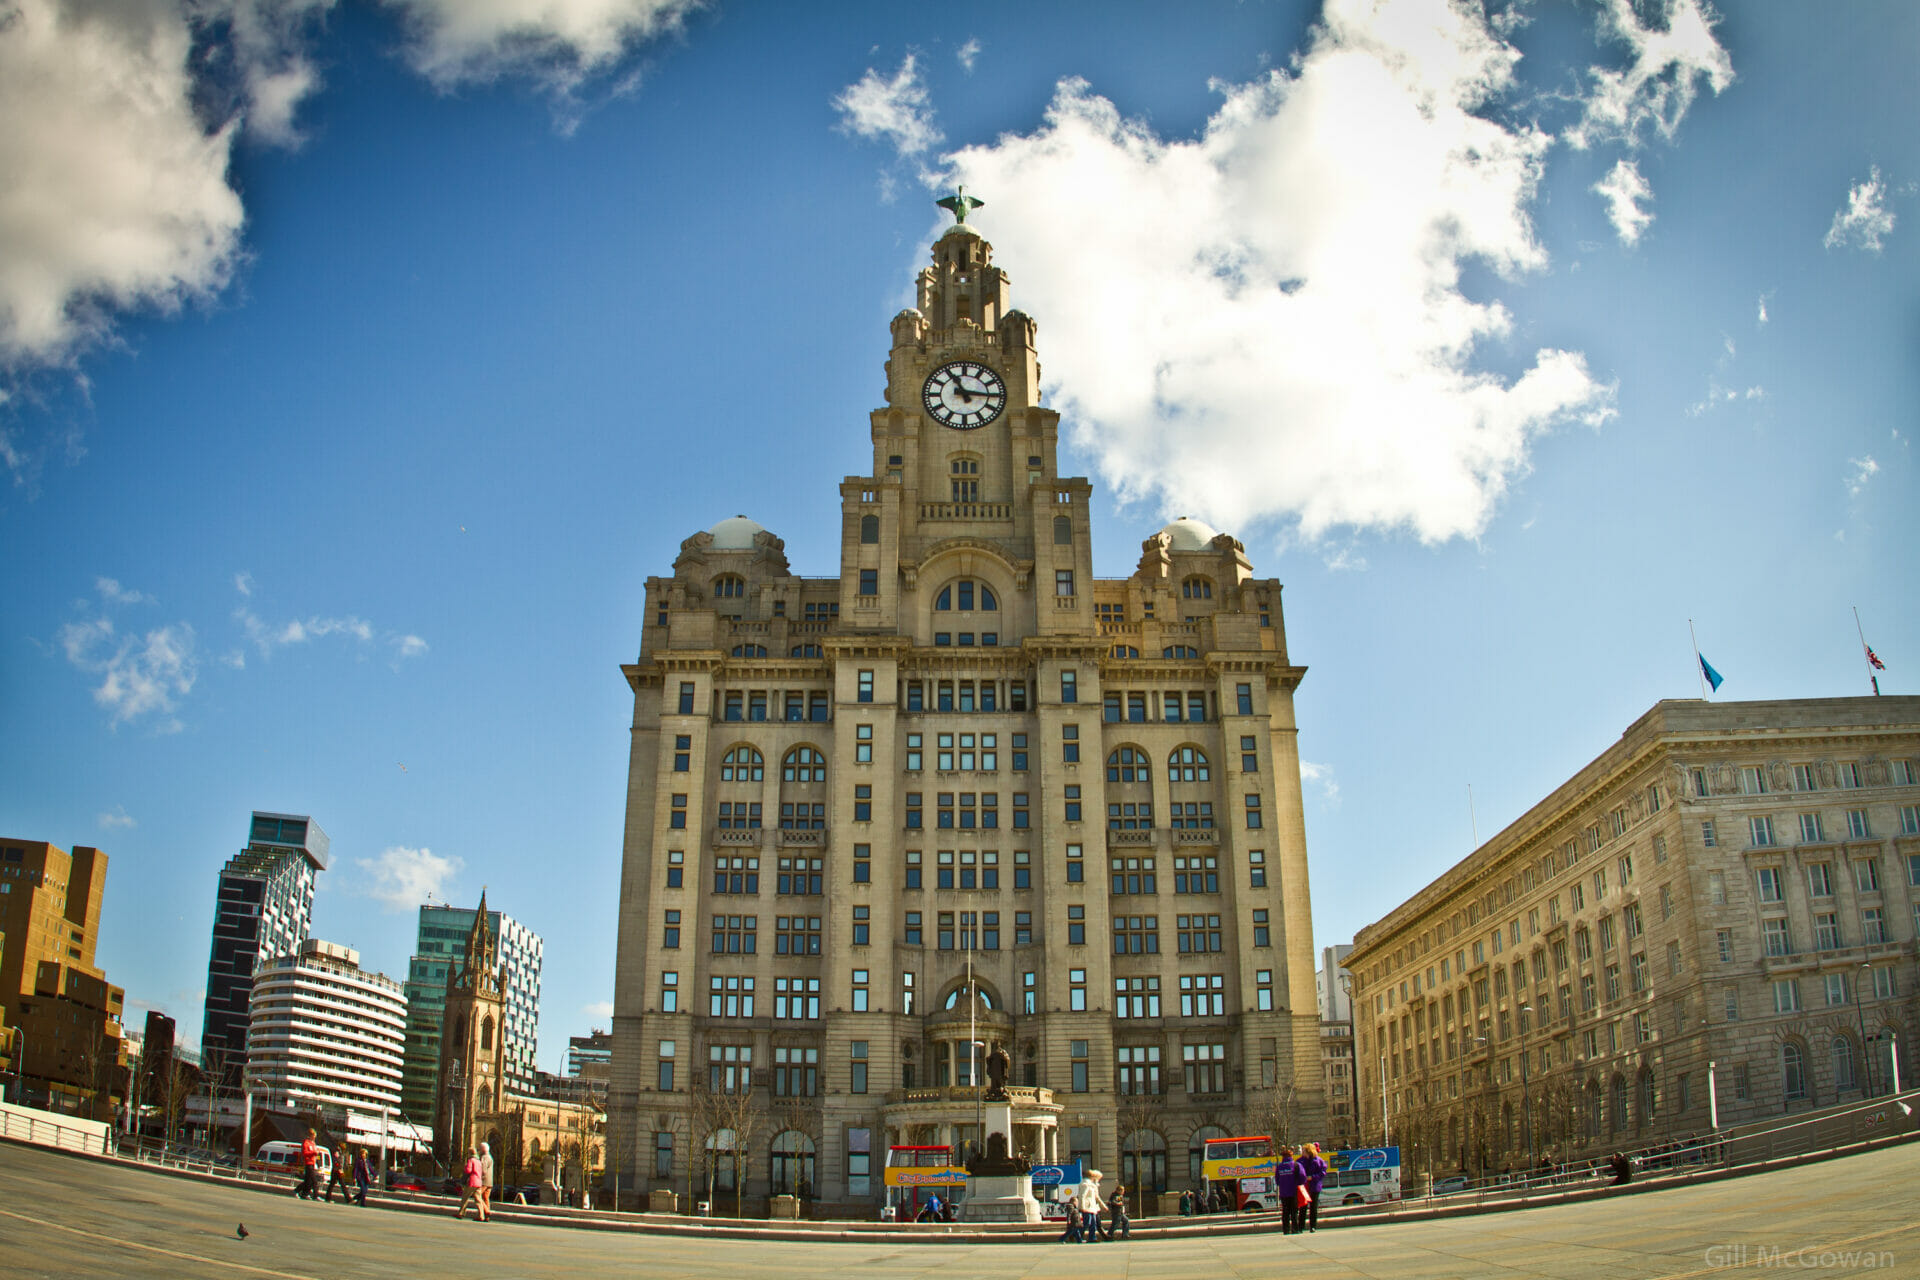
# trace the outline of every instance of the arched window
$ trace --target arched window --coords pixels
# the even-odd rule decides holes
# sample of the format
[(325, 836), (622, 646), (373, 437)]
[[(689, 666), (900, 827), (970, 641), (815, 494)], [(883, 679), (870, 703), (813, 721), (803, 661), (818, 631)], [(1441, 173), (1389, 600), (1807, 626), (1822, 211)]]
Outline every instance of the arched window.
[(964, 578), (950, 583), (943, 587), (936, 596), (934, 607), (936, 611), (996, 611), (998, 607), (996, 597), (986, 583)]
[(721, 575), (712, 582), (714, 598), (739, 598), (745, 595), (745, 580), (737, 575)]
[(1855, 1067), (1855, 1057), (1851, 1040), (1843, 1035), (1836, 1035), (1831, 1041), (1831, 1053), (1834, 1082), (1836, 1090), (1850, 1090), (1857, 1087)]
[(491, 1088), (483, 1086), (476, 1092), (474, 1105), (475, 1115), (489, 1113), (493, 1110), (493, 1094)]
[(763, 658), (769, 655), (764, 645), (750, 644), (743, 644), (734, 647), (731, 651), (731, 656), (738, 658)]
[(1597, 1082), (1591, 1079), (1586, 1082), (1583, 1091), (1583, 1130), (1585, 1138), (1589, 1141), (1597, 1140), (1601, 1134), (1602, 1124), (1602, 1104), (1601, 1091)]
[(1204, 782), (1210, 780), (1210, 766), (1208, 758), (1198, 747), (1182, 746), (1174, 750), (1169, 756), (1168, 775), (1170, 782)]
[(1055, 545), (1072, 545), (1072, 522), (1070, 517), (1062, 515), (1054, 517), (1053, 524), (1053, 540)]
[(1150, 764), (1144, 750), (1131, 746), (1123, 746), (1111, 753), (1107, 760), (1107, 778), (1109, 782), (1125, 783), (1146, 782), (1150, 780)]
[(729, 749), (723, 758), (721, 776), (722, 782), (757, 782), (764, 780), (764, 766), (762, 754), (751, 746), (743, 744)]
[(879, 519), (877, 515), (870, 514), (862, 516), (860, 524), (860, 543), (865, 544), (877, 544), (879, 540)]
[(821, 647), (816, 644), (803, 644), (794, 646), (791, 650), (790, 656), (804, 658), (819, 658), (823, 656)]
[(1199, 656), (1197, 651), (1194, 647), (1185, 645), (1176, 645), (1163, 648), (1163, 658), (1170, 659), (1195, 659)]
[(1204, 1189), (1206, 1184), (1203, 1173), (1203, 1164), (1205, 1143), (1209, 1140), (1231, 1136), (1225, 1129), (1212, 1125), (1206, 1125), (1195, 1129), (1189, 1140), (1189, 1181), (1195, 1189)]
[(797, 783), (825, 783), (827, 776), (825, 756), (811, 746), (801, 746), (793, 749), (783, 758), (782, 781)]
[(1781, 1049), (1781, 1058), (1784, 1096), (1790, 1100), (1802, 1100), (1808, 1098), (1808, 1089), (1805, 1050), (1798, 1042), (1789, 1040), (1783, 1043)]
[(1210, 579), (1202, 576), (1195, 576), (1185, 579), (1182, 583), (1182, 597), (1189, 599), (1211, 599), (1213, 595), (1213, 585)]
[[(947, 995), (942, 1007), (947, 1010), (964, 1007), (967, 986), (963, 981)], [(989, 1011), (995, 1007), (992, 993), (977, 981), (974, 985), (978, 1000), (978, 1010)]]
[(1609, 1110), (1609, 1131), (1617, 1134), (1628, 1127), (1628, 1092), (1626, 1078), (1621, 1074), (1616, 1074), (1612, 1079), (1610, 1087)]
[(1142, 1191), (1164, 1193), (1167, 1189), (1167, 1144), (1164, 1136), (1152, 1129), (1133, 1130), (1121, 1147), (1121, 1184), (1130, 1189), (1137, 1187)]
[(493, 1046), (494, 1020), (489, 1016), (483, 1020), (481, 1027), (480, 1046), (481, 1050), (491, 1050)]
[(1649, 1067), (1642, 1067), (1639, 1073), (1637, 1083), (1638, 1101), (1637, 1128), (1646, 1129), (1657, 1117), (1657, 1092), (1654, 1071)]
[(770, 1150), (770, 1178), (774, 1194), (794, 1195), (809, 1199), (814, 1194), (815, 1152), (814, 1142), (805, 1134), (795, 1130), (786, 1130), (775, 1137)]
[(1140, 657), (1139, 650), (1135, 647), (1124, 645), (1115, 645), (1110, 652), (1110, 657), (1121, 659), (1131, 658), (1136, 659)]
[(1511, 1151), (1515, 1149), (1515, 1142), (1514, 1109), (1511, 1101), (1502, 1103), (1502, 1151)]

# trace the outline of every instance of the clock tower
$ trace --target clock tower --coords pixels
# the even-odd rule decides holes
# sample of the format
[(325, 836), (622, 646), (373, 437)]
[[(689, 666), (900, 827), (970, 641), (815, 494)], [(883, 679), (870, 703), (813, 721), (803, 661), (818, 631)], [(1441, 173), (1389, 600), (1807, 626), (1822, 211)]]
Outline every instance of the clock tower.
[(497, 942), (490, 927), (484, 888), (461, 958), (449, 966), (435, 1105), (434, 1134), (442, 1155), (457, 1165), (479, 1140), (486, 1118), (499, 1110), (505, 1086), (505, 1003), (497, 955)]

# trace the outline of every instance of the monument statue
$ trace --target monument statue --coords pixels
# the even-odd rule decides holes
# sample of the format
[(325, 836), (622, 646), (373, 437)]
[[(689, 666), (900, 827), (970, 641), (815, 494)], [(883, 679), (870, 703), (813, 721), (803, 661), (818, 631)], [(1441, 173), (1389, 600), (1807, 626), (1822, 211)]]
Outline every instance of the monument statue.
[(987, 1055), (985, 1066), (989, 1085), (984, 1097), (985, 1101), (1003, 1102), (1011, 1100), (1006, 1088), (1007, 1077), (1010, 1066), (1010, 1058), (1004, 1046), (996, 1043)]

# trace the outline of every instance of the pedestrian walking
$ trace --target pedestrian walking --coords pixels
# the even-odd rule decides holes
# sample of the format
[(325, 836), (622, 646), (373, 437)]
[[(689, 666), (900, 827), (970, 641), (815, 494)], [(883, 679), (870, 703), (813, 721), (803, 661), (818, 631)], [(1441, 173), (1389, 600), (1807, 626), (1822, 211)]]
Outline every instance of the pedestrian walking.
[(1108, 1205), (1108, 1221), (1104, 1235), (1105, 1240), (1112, 1241), (1118, 1232), (1120, 1239), (1130, 1239), (1130, 1218), (1127, 1210), (1126, 1189), (1124, 1184), (1117, 1188)]
[(1083, 1215), (1079, 1205), (1077, 1191), (1069, 1194), (1066, 1200), (1067, 1216), (1067, 1225), (1058, 1241), (1065, 1243), (1079, 1243), (1084, 1239), (1082, 1227)]
[(332, 1203), (334, 1190), (336, 1186), (340, 1189), (343, 1205), (350, 1199), (348, 1149), (344, 1144), (334, 1150), (332, 1157), (332, 1165), (325, 1192), (325, 1202)]
[(1318, 1206), (1328, 1166), (1315, 1143), (1307, 1143), (1300, 1163), (1311, 1199), (1306, 1211), (1306, 1230), (1317, 1232)]
[(478, 1147), (470, 1152), (463, 1168), (461, 1200), (456, 1214), (456, 1218), (463, 1218), (469, 1204), (473, 1204), (479, 1217), (479, 1200), (482, 1174)]
[(1189, 1217), (1194, 1215), (1194, 1194), (1189, 1190), (1183, 1190), (1179, 1199), (1179, 1214), (1183, 1217)]
[(1289, 1235), (1298, 1233), (1304, 1220), (1299, 1200), (1305, 1181), (1304, 1173), (1291, 1148), (1283, 1147), (1280, 1151), (1274, 1179), (1282, 1214), (1282, 1232)]
[(1099, 1224), (1101, 1210), (1106, 1207), (1099, 1190), (1099, 1184), (1103, 1175), (1097, 1170), (1088, 1170), (1080, 1189), (1080, 1205), (1082, 1213), (1082, 1226), (1085, 1243), (1099, 1242), (1100, 1237)]
[(481, 1173), (481, 1182), (479, 1200), (479, 1220), (484, 1222), (490, 1220), (490, 1201), (494, 1188), (495, 1163), (488, 1143), (483, 1142), (479, 1145)]
[(353, 1164), (353, 1176), (356, 1187), (354, 1203), (361, 1207), (365, 1206), (368, 1187), (372, 1179), (372, 1171), (368, 1151), (364, 1147), (359, 1150)]
[(310, 1127), (302, 1143), (300, 1152), (303, 1175), (295, 1193), (299, 1198), (312, 1200), (318, 1198), (320, 1191), (317, 1169), (319, 1150), (316, 1140), (316, 1131)]

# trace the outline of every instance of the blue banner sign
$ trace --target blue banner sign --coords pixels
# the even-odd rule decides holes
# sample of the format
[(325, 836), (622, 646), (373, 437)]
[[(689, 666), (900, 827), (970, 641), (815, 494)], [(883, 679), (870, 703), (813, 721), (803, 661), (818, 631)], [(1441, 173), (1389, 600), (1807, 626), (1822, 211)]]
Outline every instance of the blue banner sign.
[(1332, 1167), (1336, 1170), (1359, 1170), (1382, 1169), (1400, 1166), (1400, 1148), (1394, 1147), (1343, 1150), (1333, 1153)]
[(1062, 1164), (1039, 1164), (1031, 1166), (1031, 1175), (1032, 1185), (1036, 1188), (1045, 1187), (1049, 1188), (1067, 1184), (1076, 1184), (1083, 1179), (1082, 1162), (1077, 1160)]

